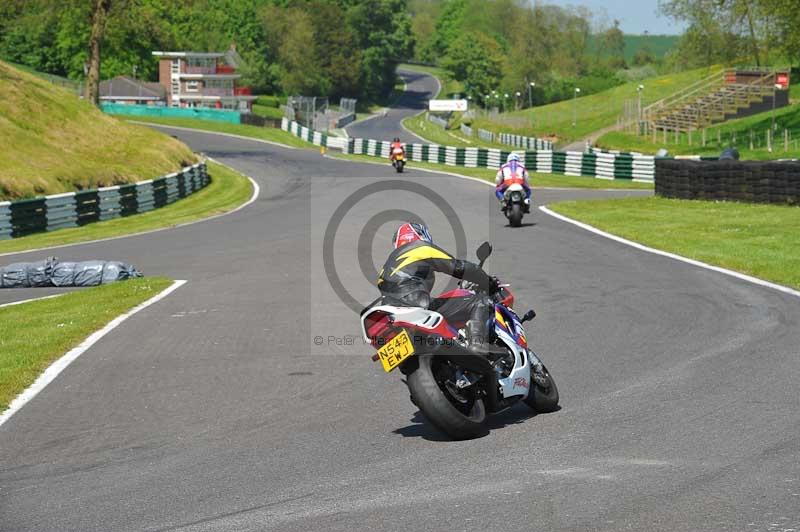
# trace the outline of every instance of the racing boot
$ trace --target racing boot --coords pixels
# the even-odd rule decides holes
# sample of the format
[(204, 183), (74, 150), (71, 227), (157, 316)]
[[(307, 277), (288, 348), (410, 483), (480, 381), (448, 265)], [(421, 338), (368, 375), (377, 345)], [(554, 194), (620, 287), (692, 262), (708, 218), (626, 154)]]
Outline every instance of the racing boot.
[(491, 344), (486, 337), (485, 327), (482, 325), (480, 320), (472, 319), (467, 321), (465, 325), (467, 340), (467, 349), (475, 354), (479, 354), (485, 356), (491, 353)]

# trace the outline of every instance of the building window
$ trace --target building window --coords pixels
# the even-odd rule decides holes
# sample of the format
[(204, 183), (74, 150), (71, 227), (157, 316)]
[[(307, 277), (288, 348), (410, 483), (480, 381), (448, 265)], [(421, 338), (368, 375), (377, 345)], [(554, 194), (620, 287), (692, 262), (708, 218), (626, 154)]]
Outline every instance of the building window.
[(198, 92), (199, 88), (199, 82), (196, 80), (190, 80), (186, 82), (186, 91), (189, 92)]

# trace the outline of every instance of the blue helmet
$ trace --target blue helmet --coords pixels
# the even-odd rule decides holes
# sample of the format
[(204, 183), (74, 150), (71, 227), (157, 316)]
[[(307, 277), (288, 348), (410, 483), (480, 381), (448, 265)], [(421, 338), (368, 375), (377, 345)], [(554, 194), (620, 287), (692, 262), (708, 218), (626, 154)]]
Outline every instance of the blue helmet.
[(512, 153), (509, 154), (507, 158), (507, 163), (510, 162), (514, 161), (516, 162), (520, 162), (520, 158), (518, 154), (512, 152)]

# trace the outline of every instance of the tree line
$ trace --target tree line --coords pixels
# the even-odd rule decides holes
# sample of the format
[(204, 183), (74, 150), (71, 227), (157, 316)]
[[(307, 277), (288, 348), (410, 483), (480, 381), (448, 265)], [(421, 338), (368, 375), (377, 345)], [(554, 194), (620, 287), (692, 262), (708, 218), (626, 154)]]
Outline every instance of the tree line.
[[(599, 24), (596, 14), (585, 8), (568, 8), (519, 0), (411, 0), (412, 26), (416, 42), (415, 58), (420, 61), (438, 64), (446, 69), (453, 78), (464, 84), (466, 94), (478, 102), (494, 98), (492, 91), (501, 94), (521, 94), (520, 102), (539, 104), (560, 100), (574, 96), (575, 87), (580, 87), (582, 94), (589, 94), (607, 89), (627, 81), (629, 66), (642, 67), (659, 63), (653, 52), (644, 45), (628, 66), (625, 57), (625, 39), (618, 21), (603, 25)], [(642, 77), (654, 74), (653, 68), (639, 72)]]
[[(101, 74), (104, 79), (120, 75), (134, 75), (143, 79), (156, 80), (158, 65), (151, 52), (157, 50), (226, 51), (233, 43), (244, 61), (243, 82), (258, 92), (352, 97), (373, 100), (390, 91), (395, 83), (394, 71), (398, 61), (411, 55), (414, 42), (405, 0), (3, 0), (0, 4), (0, 58), (27, 65), (38, 70), (79, 80), (92, 73), (91, 51), (96, 44), (100, 46), (102, 59)], [(97, 29), (103, 30), (100, 44), (95, 37)]]
[(673, 18), (687, 23), (688, 27), (681, 38), (672, 58), (678, 68), (687, 68), (716, 64), (747, 63), (756, 67), (782, 62), (786, 65), (800, 61), (800, 3), (796, 0), (660, 0), (660, 8), (663, 13)]

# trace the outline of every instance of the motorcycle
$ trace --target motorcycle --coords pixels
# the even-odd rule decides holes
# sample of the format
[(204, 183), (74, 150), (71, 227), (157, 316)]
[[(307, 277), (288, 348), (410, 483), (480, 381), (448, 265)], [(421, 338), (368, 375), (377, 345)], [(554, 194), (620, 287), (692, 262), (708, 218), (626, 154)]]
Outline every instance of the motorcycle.
[(405, 164), (406, 164), (405, 157), (405, 153), (403, 149), (398, 147), (393, 149), (392, 158), (392, 164), (398, 173), (403, 173)]
[[(520, 319), (513, 309), (514, 297), (507, 285), (501, 285), (491, 294), (494, 300), (494, 315), (490, 329), (494, 332), (491, 349), (488, 355), (473, 353), (467, 349), (464, 328), (468, 316), (444, 316), (435, 310), (449, 300), (474, 297), (475, 291), (466, 287), (470, 284), (462, 281), (458, 288), (442, 294), (433, 300), (429, 308), (394, 306), (392, 300), (382, 295), (361, 312), (361, 323), (364, 339), (378, 350), (371, 358), (380, 362), (387, 374), (398, 368), (405, 375), (412, 401), (434, 426), (453, 439), (460, 440), (478, 437), (487, 433), (486, 422), (488, 415), (498, 413), (521, 401), (537, 413), (554, 412), (558, 407), (559, 395), (555, 381), (539, 357), (531, 350), (522, 324), (533, 319), (537, 314), (531, 309)], [(481, 267), (491, 253), (491, 245), (486, 241), (477, 251)]]
[(507, 188), (504, 193), (504, 202), (503, 211), (509, 222), (512, 227), (520, 227), (522, 222), (523, 215), (530, 212), (529, 200), (526, 202), (526, 194), (522, 184), (514, 183)]

